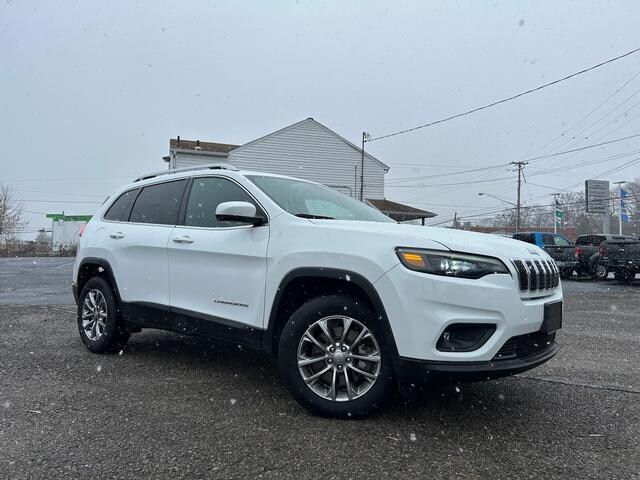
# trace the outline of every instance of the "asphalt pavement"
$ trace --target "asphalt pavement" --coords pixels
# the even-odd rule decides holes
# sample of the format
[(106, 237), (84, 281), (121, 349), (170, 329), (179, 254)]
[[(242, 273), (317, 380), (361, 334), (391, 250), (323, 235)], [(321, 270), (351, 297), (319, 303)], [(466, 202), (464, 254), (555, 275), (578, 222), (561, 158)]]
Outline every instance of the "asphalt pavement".
[(72, 273), (74, 258), (68, 257), (11, 257), (7, 258), (0, 258), (0, 304), (58, 305), (70, 304), (74, 302), (71, 289)]
[(382, 415), (358, 421), (329, 420), (312, 416), (300, 408), (279, 383), (274, 362), (269, 356), (230, 344), (155, 331), (135, 334), (119, 355), (93, 355), (81, 343), (75, 326), (75, 309), (68, 291), (71, 259), (0, 259), (0, 479), (98, 478), (286, 478), (307, 479), (416, 478), (515, 479), (564, 478), (640, 479), (640, 287), (623, 287), (614, 282), (565, 282), (565, 325), (557, 339), (564, 347), (552, 361), (536, 369), (511, 378), (478, 383), (432, 388), (410, 404), (397, 400)]

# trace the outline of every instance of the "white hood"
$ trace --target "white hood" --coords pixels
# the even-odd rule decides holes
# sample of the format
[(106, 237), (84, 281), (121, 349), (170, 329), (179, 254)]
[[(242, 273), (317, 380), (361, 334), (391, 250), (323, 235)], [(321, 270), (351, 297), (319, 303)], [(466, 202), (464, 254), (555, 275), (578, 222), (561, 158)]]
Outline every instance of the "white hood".
[(452, 229), (416, 225), (376, 222), (329, 220), (319, 220), (313, 219), (313, 223), (322, 224), (325, 228), (330, 227), (339, 230), (367, 233), (378, 236), (383, 235), (387, 237), (398, 246), (421, 248), (429, 247), (428, 242), (437, 242), (449, 250), (505, 258), (528, 258), (539, 256), (546, 259), (550, 259), (544, 250), (534, 245), (517, 240), (496, 235)]

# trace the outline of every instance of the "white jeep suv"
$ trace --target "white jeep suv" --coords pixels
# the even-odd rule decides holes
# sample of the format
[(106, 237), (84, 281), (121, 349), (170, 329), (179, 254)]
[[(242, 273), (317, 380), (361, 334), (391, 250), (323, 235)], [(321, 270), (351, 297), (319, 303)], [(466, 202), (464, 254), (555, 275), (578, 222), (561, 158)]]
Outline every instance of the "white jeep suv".
[(397, 223), (367, 205), (319, 184), (278, 175), (241, 171), (225, 163), (147, 175), (118, 190), (105, 202), (83, 231), (74, 268), (73, 286), (78, 308), (78, 329), (88, 350), (98, 353), (119, 351), (132, 333), (147, 327), (225, 339), (276, 354), (281, 378), (298, 403), (318, 414), (337, 417), (360, 417), (378, 409), (399, 386), (402, 392), (437, 381), (461, 381), (494, 378), (527, 370), (548, 361), (560, 349), (553, 339), (562, 322), (562, 294), (557, 267), (542, 249), (523, 242), (491, 235)]

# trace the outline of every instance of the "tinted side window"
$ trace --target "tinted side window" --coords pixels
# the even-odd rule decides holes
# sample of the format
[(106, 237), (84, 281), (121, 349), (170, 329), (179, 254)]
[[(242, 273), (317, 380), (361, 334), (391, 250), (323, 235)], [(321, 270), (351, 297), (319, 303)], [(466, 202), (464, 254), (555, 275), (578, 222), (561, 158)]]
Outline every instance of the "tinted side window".
[(128, 214), (131, 204), (135, 198), (139, 191), (139, 189), (135, 189), (123, 193), (111, 206), (104, 215), (104, 220), (119, 221), (127, 221), (126, 215)]
[(591, 236), (581, 236), (576, 239), (576, 245), (592, 245), (593, 242), (591, 241), (593, 240)]
[(550, 234), (543, 234), (541, 235), (542, 239), (542, 242), (544, 246), (552, 246), (556, 244), (555, 241), (554, 236)]
[(542, 236), (543, 244), (546, 246), (571, 246), (571, 242), (562, 236), (557, 234), (543, 234)]
[[(597, 246), (605, 240), (604, 236), (594, 235), (583, 235), (576, 239), (575, 245), (582, 245)], [(563, 245), (566, 243), (561, 243), (558, 245)], [(559, 237), (562, 238), (564, 237)]]
[(208, 227), (227, 227), (239, 225), (243, 225), (242, 223), (226, 221), (217, 221), (215, 214), (216, 208), (221, 203), (231, 201), (244, 201), (256, 205), (257, 211), (260, 214), (260, 209), (246, 192), (236, 184), (230, 180), (218, 177), (208, 177), (204, 178), (194, 178), (186, 207), (185, 218), (185, 226)]
[(513, 236), (515, 237), (514, 238), (531, 244), (535, 244), (535, 238), (533, 234), (517, 234)]
[(144, 188), (136, 200), (130, 215), (130, 222), (161, 224), (174, 225), (177, 223), (179, 209), (184, 189), (186, 184), (186, 179), (149, 186)]

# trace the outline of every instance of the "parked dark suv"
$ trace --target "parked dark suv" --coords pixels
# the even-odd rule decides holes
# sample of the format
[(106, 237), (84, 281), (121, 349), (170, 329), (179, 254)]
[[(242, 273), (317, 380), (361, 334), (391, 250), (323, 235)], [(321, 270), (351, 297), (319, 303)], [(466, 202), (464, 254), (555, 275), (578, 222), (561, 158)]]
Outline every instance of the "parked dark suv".
[(589, 234), (577, 236), (576, 243), (575, 257), (578, 263), (576, 270), (579, 275), (587, 275), (596, 280), (601, 280), (606, 279), (609, 273), (609, 269), (605, 262), (602, 261), (599, 252), (599, 248), (602, 243), (608, 241), (635, 241), (634, 237), (622, 235), (604, 234)]

